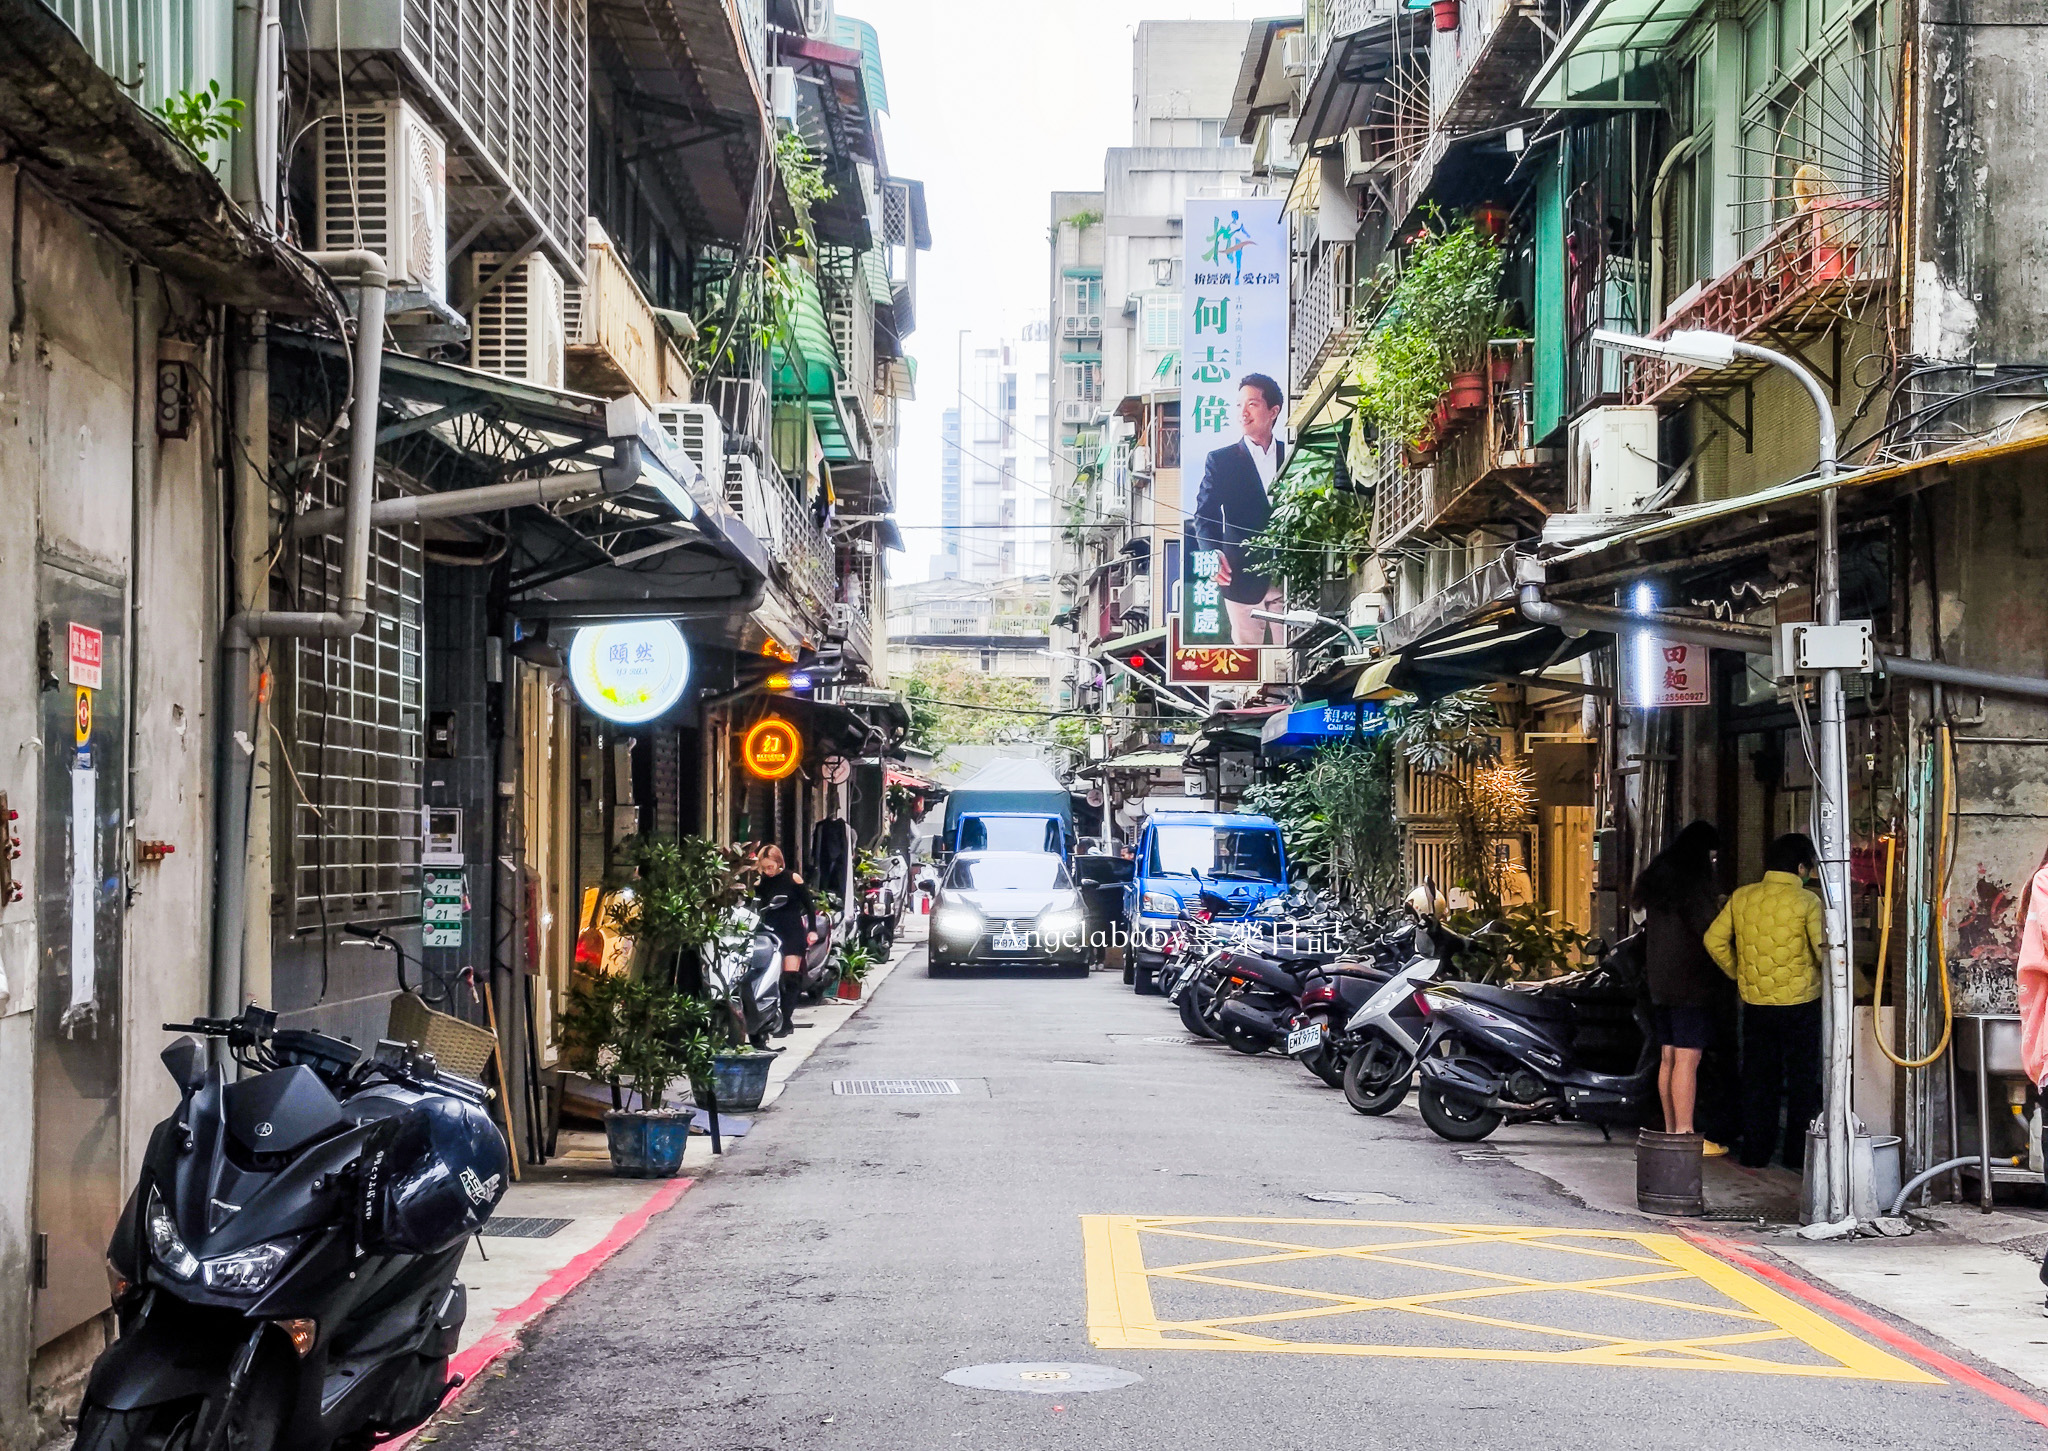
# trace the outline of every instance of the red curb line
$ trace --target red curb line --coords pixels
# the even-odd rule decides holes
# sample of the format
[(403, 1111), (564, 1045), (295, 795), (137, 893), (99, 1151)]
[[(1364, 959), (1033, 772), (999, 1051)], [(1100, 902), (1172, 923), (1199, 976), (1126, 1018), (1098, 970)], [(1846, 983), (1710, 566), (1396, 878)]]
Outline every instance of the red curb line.
[[(546, 1279), (526, 1300), (501, 1312), (485, 1336), (450, 1360), (450, 1374), (463, 1376), (465, 1388), (493, 1363), (519, 1346), (520, 1331), (580, 1284), (643, 1231), (654, 1216), (671, 1207), (696, 1181), (685, 1177), (667, 1181), (638, 1206), (620, 1219), (598, 1244), (576, 1256)], [(431, 1415), (422, 1425), (381, 1446), (379, 1451), (403, 1451), (432, 1421)], [(436, 1407), (436, 1416), (453, 1399), (458, 1390)]]
[(2027, 1396), (1923, 1344), (1898, 1329), (1783, 1270), (1770, 1266), (1743, 1251), (1736, 1242), (1683, 1229), (1680, 1235), (1737, 1266), (1791, 1292), (1908, 1355), (1995, 1400), (2036, 1423), (2048, 1427), (2048, 1407)]

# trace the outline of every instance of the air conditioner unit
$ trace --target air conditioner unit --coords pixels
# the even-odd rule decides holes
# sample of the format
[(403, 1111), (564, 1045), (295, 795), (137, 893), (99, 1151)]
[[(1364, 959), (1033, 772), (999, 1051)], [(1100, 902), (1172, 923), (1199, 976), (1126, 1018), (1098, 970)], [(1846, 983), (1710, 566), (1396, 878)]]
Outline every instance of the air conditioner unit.
[(1127, 581), (1117, 587), (1114, 594), (1115, 608), (1120, 617), (1149, 612), (1150, 605), (1150, 576), (1141, 576)]
[(1135, 445), (1131, 450), (1129, 457), (1129, 472), (1133, 475), (1150, 475), (1153, 471), (1152, 451), (1148, 445)]
[[(470, 351), (470, 365), (483, 371), (552, 388), (563, 387), (565, 338), (563, 282), (553, 266), (538, 254), (529, 255), (475, 302)], [(472, 295), (478, 294), (507, 258), (507, 253), (471, 253)]]
[(1260, 679), (1262, 684), (1290, 684), (1294, 683), (1296, 655), (1292, 651), (1274, 648), (1260, 649)]
[(716, 408), (706, 404), (674, 404), (658, 406), (652, 411), (666, 433), (677, 442), (708, 479), (722, 482), (726, 478), (724, 428)]
[(1388, 173), (1396, 169), (1399, 157), (1390, 152), (1383, 152), (1374, 135), (1376, 128), (1369, 126), (1358, 126), (1345, 129), (1342, 142), (1344, 179), (1347, 186), (1363, 185), (1368, 179)]
[(1063, 423), (1086, 423), (1092, 420), (1098, 407), (1095, 403), (1082, 400), (1063, 400), (1059, 406), (1059, 421)]
[(1571, 422), (1568, 473), (1568, 507), (1574, 512), (1599, 515), (1625, 515), (1639, 512), (1644, 503), (1657, 493), (1660, 482), (1657, 461), (1657, 410), (1651, 405), (1596, 407)]
[(321, 250), (367, 249), (385, 257), (392, 285), (446, 300), (446, 150), (442, 137), (405, 101), (394, 100), (349, 108), (320, 120), (317, 159), (315, 230)]
[(1308, 63), (1308, 38), (1304, 32), (1297, 30), (1282, 37), (1282, 70), (1285, 75), (1300, 76), (1306, 74)]

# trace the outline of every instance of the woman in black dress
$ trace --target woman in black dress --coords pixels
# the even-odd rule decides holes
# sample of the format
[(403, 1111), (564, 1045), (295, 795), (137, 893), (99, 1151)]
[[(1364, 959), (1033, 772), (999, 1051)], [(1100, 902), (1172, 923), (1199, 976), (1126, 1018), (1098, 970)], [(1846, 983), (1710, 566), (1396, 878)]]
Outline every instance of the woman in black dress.
[[(1715, 826), (1696, 820), (1648, 864), (1633, 888), (1634, 905), (1642, 909), (1646, 972), (1661, 1053), (1659, 1084), (1667, 1133), (1693, 1134), (1700, 1062), (1712, 1039), (1714, 1005), (1726, 982), (1704, 947), (1703, 935), (1720, 905), (1713, 864), (1721, 841)], [(1709, 1156), (1726, 1153), (1725, 1147), (1709, 1142), (1702, 1149)]]
[(761, 877), (755, 892), (763, 926), (777, 935), (783, 957), (780, 985), (782, 1016), (773, 1036), (786, 1036), (792, 1031), (805, 951), (818, 939), (809, 922), (815, 909), (812, 896), (800, 875), (789, 870), (780, 847), (772, 844), (763, 847), (755, 860)]

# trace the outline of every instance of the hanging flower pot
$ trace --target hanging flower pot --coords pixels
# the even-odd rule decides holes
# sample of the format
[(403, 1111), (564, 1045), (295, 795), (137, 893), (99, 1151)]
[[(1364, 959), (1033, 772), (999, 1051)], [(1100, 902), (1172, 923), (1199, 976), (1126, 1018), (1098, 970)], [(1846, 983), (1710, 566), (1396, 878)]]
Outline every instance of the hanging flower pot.
[(1483, 411), (1486, 406), (1488, 393), (1487, 375), (1477, 370), (1457, 373), (1452, 377), (1447, 397), (1450, 411), (1454, 413), (1470, 413)]
[(1451, 395), (1447, 393), (1436, 402), (1433, 417), (1433, 433), (1439, 445), (1452, 431), (1456, 422), (1451, 405)]
[(1433, 0), (1432, 6), (1434, 29), (1438, 31), (1452, 31), (1458, 28), (1460, 16), (1459, 0)]
[(1509, 385), (1513, 380), (1514, 357), (1510, 352), (1495, 350), (1489, 359), (1489, 375), (1492, 383), (1497, 386)]

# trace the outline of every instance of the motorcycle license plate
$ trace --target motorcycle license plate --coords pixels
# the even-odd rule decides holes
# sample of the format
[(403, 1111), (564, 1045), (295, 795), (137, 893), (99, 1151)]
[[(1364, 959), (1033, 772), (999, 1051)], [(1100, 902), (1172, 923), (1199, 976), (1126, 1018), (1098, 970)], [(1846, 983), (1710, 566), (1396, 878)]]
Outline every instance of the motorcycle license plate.
[(996, 934), (992, 939), (992, 949), (996, 951), (1026, 951), (1030, 942), (1026, 934), (1010, 932)]
[(1322, 1046), (1324, 1035), (1324, 1025), (1319, 1022), (1293, 1031), (1289, 1035), (1286, 1045), (1286, 1054), (1292, 1056), (1317, 1049)]

